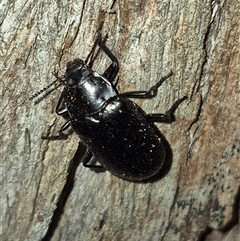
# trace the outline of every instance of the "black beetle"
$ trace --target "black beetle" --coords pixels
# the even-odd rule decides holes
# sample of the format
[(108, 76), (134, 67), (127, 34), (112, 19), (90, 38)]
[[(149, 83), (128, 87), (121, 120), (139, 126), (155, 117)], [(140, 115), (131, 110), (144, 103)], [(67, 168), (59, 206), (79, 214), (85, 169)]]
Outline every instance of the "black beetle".
[[(145, 114), (142, 109), (128, 98), (151, 98), (156, 96), (158, 89), (163, 82), (172, 75), (172, 71), (164, 77), (147, 91), (134, 91), (122, 93), (118, 93), (116, 86), (113, 82), (119, 70), (119, 65), (117, 59), (106, 46), (100, 35), (99, 35), (90, 54), (85, 62), (80, 59), (76, 59), (68, 63), (66, 71), (64, 75), (60, 77), (55, 73), (54, 74), (57, 79), (51, 84), (31, 97), (30, 99), (34, 98), (52, 85), (57, 83), (65, 86), (62, 92), (56, 108), (56, 114), (64, 116), (68, 119), (59, 132), (59, 136), (51, 137), (43, 137), (43, 139), (57, 139), (66, 137), (67, 135), (63, 133), (69, 126), (79, 135), (80, 139), (87, 147), (87, 151), (82, 162), (85, 167), (96, 167), (96, 165), (88, 165), (94, 156), (104, 169), (121, 178), (134, 181), (138, 181), (149, 178), (159, 172), (165, 160), (165, 149), (161, 139), (155, 128), (153, 122), (173, 122), (174, 118), (173, 113), (181, 102), (187, 98), (186, 96), (176, 101), (170, 109), (164, 114)], [(92, 70), (93, 58), (93, 54), (94, 50), (97, 45), (105, 52), (112, 62), (103, 75)], [(91, 55), (90, 63), (88, 60)]]

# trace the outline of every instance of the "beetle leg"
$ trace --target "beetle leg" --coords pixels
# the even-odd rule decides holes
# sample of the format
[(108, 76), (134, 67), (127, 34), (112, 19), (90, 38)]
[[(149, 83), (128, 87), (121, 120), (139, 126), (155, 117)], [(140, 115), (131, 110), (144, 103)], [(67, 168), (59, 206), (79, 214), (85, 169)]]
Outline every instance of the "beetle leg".
[(82, 162), (83, 162), (83, 166), (91, 169), (91, 168), (100, 170), (101, 171), (105, 171), (105, 168), (103, 166), (97, 165), (87, 164), (90, 162), (93, 157), (93, 153), (92, 152), (88, 150), (85, 155)]
[[(94, 61), (99, 53), (99, 50), (94, 56), (94, 53), (99, 42), (103, 40), (101, 38), (101, 34), (100, 32), (102, 29), (104, 23), (105, 22), (101, 21), (98, 28), (97, 33), (97, 37), (92, 48), (87, 57), (85, 61), (86, 64), (91, 68), (92, 68)], [(105, 42), (107, 38), (107, 35), (104, 39)]]
[(85, 63), (88, 63), (88, 65), (91, 69), (93, 65), (93, 63), (99, 53), (99, 51), (98, 50), (96, 54), (94, 54), (97, 44), (103, 52), (110, 58), (112, 62), (109, 66), (105, 71), (103, 75), (105, 77), (111, 82), (113, 82), (119, 70), (119, 64), (117, 59), (108, 48), (105, 44), (106, 40), (108, 36), (106, 35), (103, 40), (100, 33), (99, 33), (93, 46), (85, 61)]
[(92, 69), (93, 64), (95, 60), (99, 54), (100, 53), (100, 49), (97, 50), (95, 54), (95, 51), (98, 44), (99, 46), (99, 42), (104, 42), (102, 43), (106, 42), (107, 36), (107, 35), (105, 36), (103, 40), (102, 41), (101, 34), (99, 33), (90, 52), (87, 57), (85, 61), (85, 62), (89, 67), (90, 68)]
[(99, 46), (106, 55), (110, 58), (112, 62), (109, 66), (105, 71), (103, 75), (104, 76), (111, 82), (113, 82), (117, 75), (119, 71), (119, 64), (117, 59), (105, 44), (105, 43), (106, 42), (101, 40), (101, 36), (99, 36), (99, 40), (98, 44)]
[(68, 110), (66, 106), (64, 107), (63, 107), (56, 109), (56, 113), (59, 115), (68, 115)]
[(64, 100), (66, 93), (66, 92), (65, 88), (64, 88), (59, 99), (55, 109), (55, 112), (59, 115), (68, 115), (68, 111), (66, 106), (62, 107), (62, 104)]
[(161, 84), (173, 74), (172, 70), (169, 74), (163, 77), (159, 80), (159, 82), (153, 86), (147, 91), (133, 91), (122, 93), (121, 93), (117, 96), (122, 96), (128, 98), (151, 98), (156, 96), (158, 88), (162, 85)]
[(146, 117), (148, 121), (155, 122), (160, 122), (171, 123), (175, 121), (174, 113), (177, 108), (178, 108), (179, 104), (183, 102), (183, 101), (187, 99), (187, 96), (185, 96), (180, 99), (174, 102), (174, 103), (170, 108), (165, 114), (160, 113), (154, 114), (147, 114)]
[(85, 61), (85, 63), (90, 67), (88, 68), (92, 68), (94, 61), (97, 55), (97, 53), (94, 57), (94, 53), (97, 45), (98, 38), (94, 43), (93, 47), (92, 48)]
[(70, 127), (71, 121), (72, 120), (68, 120), (61, 128), (59, 131), (59, 135), (55, 136), (42, 136), (41, 138), (45, 140), (56, 140), (67, 139), (69, 135), (73, 134), (72, 133), (72, 132), (68, 134), (65, 134), (64, 131), (68, 129)]
[(65, 117), (66, 119), (67, 117), (67, 122), (63, 125), (59, 131), (59, 134), (56, 136), (42, 136), (42, 139), (49, 140), (54, 140), (67, 139), (69, 135), (73, 134), (72, 133), (68, 134), (65, 134), (64, 131), (68, 129), (70, 127), (71, 121), (70, 117), (69, 116), (67, 106), (65, 106), (61, 107), (62, 104), (64, 100), (66, 90), (64, 89), (62, 92), (56, 107), (56, 110), (55, 110), (57, 114)]
[[(103, 74), (103, 76), (107, 78), (109, 81), (113, 83), (114, 79), (115, 79), (117, 74), (119, 70), (119, 67), (115, 64), (117, 63), (112, 63), (105, 71)], [(114, 86), (116, 86), (118, 81), (118, 79), (115, 84), (114, 82)]]
[(88, 150), (85, 154), (85, 155), (82, 162), (83, 162), (83, 166), (86, 167), (88, 167), (87, 163), (89, 163), (93, 156), (92, 152), (91, 152)]

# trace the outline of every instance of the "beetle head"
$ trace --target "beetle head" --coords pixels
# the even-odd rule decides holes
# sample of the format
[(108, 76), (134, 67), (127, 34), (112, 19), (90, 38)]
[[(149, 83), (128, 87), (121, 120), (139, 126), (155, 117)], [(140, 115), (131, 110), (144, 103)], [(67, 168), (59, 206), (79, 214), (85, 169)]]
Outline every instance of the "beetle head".
[(76, 87), (76, 84), (77, 86), (82, 79), (83, 81), (85, 77), (91, 73), (90, 69), (87, 66), (82, 59), (76, 58), (78, 59), (74, 59), (74, 60), (67, 63), (67, 67), (66, 71), (64, 75), (64, 85), (65, 83), (66, 87), (71, 88)]
[(78, 58), (76, 59), (74, 59), (74, 60), (67, 63), (66, 75), (71, 75), (77, 72), (81, 72), (82, 70), (85, 66), (84, 61), (82, 59)]
[(53, 74), (56, 78), (56, 80), (51, 83), (50, 84), (34, 94), (28, 98), (31, 100), (35, 98), (47, 90), (52, 86), (55, 85), (54, 89), (56, 89), (60, 86), (63, 85), (67, 87), (68, 88), (72, 88), (76, 87), (79, 83), (83, 79), (91, 73), (91, 71), (86, 65), (82, 59), (77, 58), (67, 63), (67, 68), (65, 74), (62, 76), (57, 76), (59, 75), (55, 72), (53, 72)]

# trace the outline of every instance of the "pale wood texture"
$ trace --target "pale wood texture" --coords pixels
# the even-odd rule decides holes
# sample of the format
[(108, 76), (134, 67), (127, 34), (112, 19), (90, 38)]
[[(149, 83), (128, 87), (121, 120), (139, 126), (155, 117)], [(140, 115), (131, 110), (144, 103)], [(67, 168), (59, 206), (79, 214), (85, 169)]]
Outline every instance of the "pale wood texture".
[[(1, 158), (1, 235), (0, 240), (42, 240), (47, 231), (52, 240), (176, 240), (211, 240), (211, 229), (215, 229), (221, 241), (230, 231), (232, 240), (239, 240), (239, 226), (234, 226), (239, 219), (240, 147), (240, 64), (240, 1), (196, 1), (161, 1), (155, 0), (115, 1), (113, 8), (116, 14), (110, 14), (108, 10), (112, 1), (13, 1), (1, 0), (0, 6), (1, 82), (1, 130), (0, 134)], [(44, 141), (40, 136), (49, 133), (56, 133), (64, 122), (54, 111), (61, 89), (56, 90), (38, 103), (28, 100), (29, 96), (46, 86), (55, 79), (50, 72), (57, 70), (62, 74), (68, 61), (78, 57), (85, 59), (93, 44), (100, 21), (104, 21), (103, 34), (108, 33), (107, 45), (117, 57), (120, 63), (119, 82), (119, 92), (140, 89), (147, 89), (160, 78), (172, 69), (174, 74), (159, 90), (157, 97), (151, 100), (135, 100), (148, 113), (157, 113), (166, 111), (176, 99), (188, 94), (188, 100), (181, 104), (176, 112), (176, 122), (169, 124), (156, 124), (172, 148), (172, 157), (163, 177), (153, 182), (135, 183), (122, 180), (106, 172), (96, 174), (92, 171), (83, 167), (80, 163), (74, 176), (74, 171), (84, 150), (80, 150), (69, 169), (74, 178), (74, 185), (72, 189), (70, 184), (65, 195), (61, 194), (66, 181), (68, 166), (74, 155), (78, 145), (78, 137), (74, 134), (66, 141)], [(110, 61), (101, 53), (93, 68), (102, 73)], [(60, 206), (59, 197), (65, 209), (57, 212), (61, 218), (54, 215), (59, 225), (49, 227), (56, 205)], [(65, 205), (63, 196), (70, 194)]]

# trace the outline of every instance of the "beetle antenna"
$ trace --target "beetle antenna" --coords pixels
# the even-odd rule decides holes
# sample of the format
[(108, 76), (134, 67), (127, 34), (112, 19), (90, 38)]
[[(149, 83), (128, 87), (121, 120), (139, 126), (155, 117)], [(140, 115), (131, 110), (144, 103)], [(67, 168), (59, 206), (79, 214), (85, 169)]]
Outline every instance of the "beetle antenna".
[(34, 99), (41, 94), (47, 90), (52, 86), (55, 85), (54, 89), (52, 90), (54, 90), (61, 86), (63, 82), (62, 78), (58, 76), (56, 72), (51, 73), (56, 77), (56, 80), (51, 83), (50, 84), (39, 91), (35, 93), (29, 97), (29, 100), (33, 100)]

